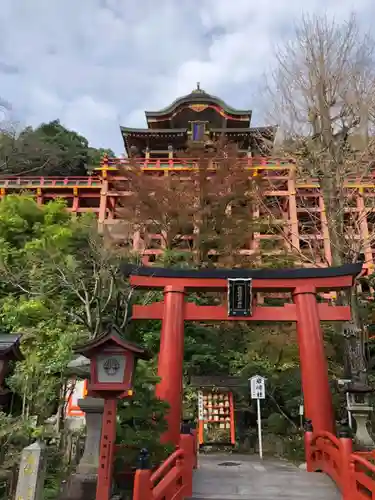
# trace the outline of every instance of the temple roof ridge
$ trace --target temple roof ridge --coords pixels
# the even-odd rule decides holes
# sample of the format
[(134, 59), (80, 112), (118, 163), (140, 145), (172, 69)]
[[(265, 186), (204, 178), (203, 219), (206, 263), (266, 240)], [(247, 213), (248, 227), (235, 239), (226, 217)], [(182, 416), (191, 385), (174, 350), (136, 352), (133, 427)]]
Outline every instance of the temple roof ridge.
[(192, 104), (196, 103), (203, 104), (215, 104), (227, 112), (228, 114), (241, 116), (246, 115), (250, 117), (252, 113), (252, 109), (237, 109), (229, 105), (221, 99), (207, 92), (200, 87), (200, 83), (198, 81), (197, 87), (188, 94), (177, 98), (169, 105), (157, 111), (145, 111), (146, 118), (166, 115), (172, 113), (178, 106), (191, 103)]

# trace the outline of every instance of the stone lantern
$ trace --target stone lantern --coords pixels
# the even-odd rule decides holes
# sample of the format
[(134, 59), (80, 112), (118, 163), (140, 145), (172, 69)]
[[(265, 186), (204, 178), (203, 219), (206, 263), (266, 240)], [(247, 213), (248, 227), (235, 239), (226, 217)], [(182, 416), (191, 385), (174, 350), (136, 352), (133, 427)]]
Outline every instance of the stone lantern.
[(340, 390), (346, 394), (348, 415), (350, 423), (354, 418), (356, 425), (356, 431), (354, 437), (356, 443), (362, 447), (373, 449), (374, 442), (368, 431), (367, 425), (370, 418), (370, 413), (374, 410), (370, 404), (369, 396), (374, 390), (368, 383), (367, 368), (361, 340), (362, 332), (355, 324), (351, 322), (344, 323), (343, 334), (345, 341), (345, 371)]
[(355, 419), (356, 429), (354, 435), (355, 442), (360, 446), (364, 448), (373, 449), (374, 445), (374, 442), (368, 430), (368, 423), (370, 419), (370, 415), (373, 410), (372, 406), (369, 403), (369, 394), (375, 391), (366, 384), (361, 384), (355, 381), (347, 381), (340, 390), (346, 393), (349, 422), (352, 426), (352, 419)]
[[(149, 355), (145, 350), (133, 343), (123, 339), (119, 330), (114, 326), (110, 326), (105, 333), (76, 348), (75, 351), (79, 356), (69, 364), (68, 371), (89, 380), (87, 397), (78, 400), (79, 407), (86, 415), (86, 438), (84, 452), (76, 471), (69, 479), (60, 500), (84, 500), (88, 498), (99, 498), (104, 499), (109, 489), (102, 494), (108, 485), (103, 483), (98, 476), (98, 471), (102, 470), (100, 456), (102, 460), (104, 455), (100, 451), (100, 445), (103, 426), (103, 418), (110, 410), (111, 418), (104, 418), (106, 423), (110, 422), (112, 440), (116, 439), (113, 433), (115, 429), (117, 399), (132, 396), (132, 387), (137, 359), (150, 359)], [(106, 456), (106, 467), (111, 467), (113, 463), (113, 456)], [(98, 486), (102, 490), (99, 497), (97, 493)], [(105, 479), (111, 479), (111, 474), (106, 475)], [(108, 429), (104, 429), (107, 439)]]
[(116, 438), (116, 429), (117, 399), (133, 396), (133, 381), (137, 359), (149, 360), (151, 356), (141, 347), (122, 338), (121, 333), (116, 327), (110, 326), (108, 330), (102, 335), (93, 339), (84, 345), (78, 347), (74, 350), (79, 354), (90, 360), (90, 381), (88, 387), (89, 395), (104, 399), (104, 406), (102, 420), (101, 438), (99, 450), (99, 464), (97, 477), (96, 498), (103, 500), (109, 500), (111, 492), (115, 442)]
[(90, 381), (88, 389), (90, 395), (94, 394), (98, 396), (116, 395), (116, 397), (124, 397), (132, 394), (133, 381), (136, 364), (137, 359), (150, 359), (150, 357), (143, 348), (120, 337), (120, 333), (115, 327), (111, 327), (105, 334), (92, 340), (86, 344), (76, 349), (76, 352), (90, 360)]

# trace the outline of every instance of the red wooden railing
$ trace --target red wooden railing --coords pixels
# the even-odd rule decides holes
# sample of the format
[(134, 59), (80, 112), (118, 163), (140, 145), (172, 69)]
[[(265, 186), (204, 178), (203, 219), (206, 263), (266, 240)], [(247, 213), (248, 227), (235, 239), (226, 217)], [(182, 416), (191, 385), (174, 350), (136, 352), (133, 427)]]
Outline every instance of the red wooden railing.
[[(125, 167), (130, 164), (129, 158), (110, 158), (104, 157), (101, 163), (101, 169), (97, 169), (98, 173), (91, 176), (48, 177), (30, 176), (11, 176), (4, 175), (0, 176), (0, 188), (19, 189), (21, 188), (30, 189), (37, 187), (46, 188), (83, 187), (92, 188), (100, 188), (103, 181), (103, 175), (99, 170), (111, 170), (116, 171), (121, 167)], [(264, 157), (239, 157), (238, 162), (248, 169), (254, 171), (257, 175), (260, 171), (263, 178), (276, 178), (285, 179), (289, 177), (289, 171), (295, 163), (294, 159), (290, 158)], [(199, 161), (199, 158), (174, 158), (152, 158), (148, 159), (140, 158), (134, 158), (130, 162), (144, 171), (160, 170), (161, 171), (187, 171), (197, 169)], [(366, 176), (363, 173), (347, 175), (347, 181), (358, 183), (370, 182), (372, 186), (375, 175), (375, 168), (370, 171), (366, 171)], [(299, 182), (318, 185), (318, 180), (313, 178), (309, 178)], [(213, 161), (213, 169), (216, 163)]]
[(101, 177), (95, 176), (89, 176), (51, 177), (29, 176), (20, 177), (14, 176), (0, 176), (0, 187), (8, 188), (37, 187), (60, 187), (85, 186), (91, 186), (100, 187), (102, 183)]
[[(162, 168), (174, 167), (181, 168), (190, 168), (198, 166), (199, 159), (191, 157), (181, 158), (173, 157), (175, 158), (151, 158), (147, 159), (143, 158), (134, 158), (130, 161), (133, 165), (138, 165), (145, 168), (149, 167)], [(295, 160), (287, 158), (261, 157), (239, 157), (238, 163), (251, 167), (280, 167), (287, 168), (294, 164)], [(116, 168), (130, 164), (129, 158), (108, 158), (103, 158), (102, 167), (109, 167)], [(213, 165), (215, 162), (213, 159)]]
[(181, 434), (179, 446), (160, 466), (157, 470), (153, 472), (148, 469), (138, 469), (135, 476), (134, 487), (133, 500), (182, 500), (192, 495), (192, 486), (193, 470), (197, 465), (197, 457), (196, 434), (194, 431), (192, 434)]
[[(322, 432), (316, 433), (307, 431), (305, 435), (305, 448), (307, 467), (307, 472), (323, 472), (330, 476), (341, 492), (343, 500), (375, 500), (375, 465), (369, 461), (375, 461), (375, 452), (361, 452), (353, 453), (353, 443), (351, 437), (338, 437), (328, 432)], [(196, 433), (192, 434), (181, 434), (180, 439), (180, 445), (154, 473), (148, 469), (138, 469), (135, 476), (133, 500), (181, 500), (192, 495), (192, 483), (193, 471), (197, 465), (197, 452)]]
[[(0, 175), (0, 188), (9, 189), (30, 189), (39, 187), (44, 188), (54, 188), (61, 189), (65, 187), (77, 187), (100, 188), (103, 181), (103, 175), (98, 171), (97, 175), (87, 176), (81, 176), (57, 177)], [(175, 158), (171, 159), (155, 158), (150, 159), (136, 158), (131, 162), (144, 171), (151, 170), (168, 170), (175, 171), (194, 170), (198, 164), (198, 159), (194, 158)], [(289, 168), (294, 161), (293, 160), (268, 157), (250, 158), (239, 158), (239, 162), (252, 170), (258, 171), (260, 169), (264, 170), (264, 176), (271, 169), (270, 175), (277, 175), (279, 168), (282, 171)], [(119, 167), (125, 167), (130, 164), (129, 158), (103, 158), (100, 169), (104, 170), (108, 169), (116, 171)], [(271, 170), (275, 170), (274, 174)]]
[(352, 439), (348, 437), (342, 437), (338, 438), (332, 434), (327, 432), (321, 432), (317, 433), (309, 432), (305, 432), (305, 445), (307, 468), (309, 472), (321, 471), (329, 475), (341, 491), (343, 500), (366, 500), (375, 499), (375, 465), (369, 461), (375, 457), (374, 452), (364, 452), (353, 453), (352, 448)]

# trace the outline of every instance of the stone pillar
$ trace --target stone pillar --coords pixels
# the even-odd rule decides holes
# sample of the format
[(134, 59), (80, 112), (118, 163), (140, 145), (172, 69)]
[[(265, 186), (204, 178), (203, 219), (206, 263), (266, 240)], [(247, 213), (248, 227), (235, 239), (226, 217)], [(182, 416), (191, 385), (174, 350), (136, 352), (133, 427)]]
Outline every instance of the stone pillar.
[(97, 474), (97, 470), (99, 465), (99, 455), (101, 434), (102, 422), (102, 417), (104, 406), (104, 399), (88, 397), (87, 398), (78, 400), (78, 405), (81, 410), (85, 412), (86, 420), (86, 436), (84, 452), (77, 469), (77, 473), (82, 474)]
[(23, 449), (22, 453), (19, 473), (15, 498), (17, 499), (42, 500), (44, 487), (46, 465), (45, 458), (45, 445), (38, 441)]
[(84, 453), (78, 465), (75, 473), (71, 475), (63, 490), (60, 500), (95, 500), (96, 496), (97, 475), (99, 462), (99, 455), (102, 421), (102, 416), (104, 408), (104, 400), (100, 398), (86, 397), (88, 398), (78, 400), (78, 405), (82, 411), (86, 413), (86, 435)]

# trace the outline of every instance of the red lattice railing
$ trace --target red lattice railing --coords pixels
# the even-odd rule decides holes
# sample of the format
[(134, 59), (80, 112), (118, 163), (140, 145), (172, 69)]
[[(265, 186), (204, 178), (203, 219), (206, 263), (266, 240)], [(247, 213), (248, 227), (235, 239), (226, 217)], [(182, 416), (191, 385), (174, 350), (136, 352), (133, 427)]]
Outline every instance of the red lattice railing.
[[(147, 159), (143, 158), (134, 158), (131, 160), (125, 157), (121, 158), (104, 158), (102, 162), (102, 168), (114, 168), (125, 167), (131, 163), (133, 165), (138, 165), (142, 168), (169, 169), (167, 168), (186, 169), (197, 168), (200, 159), (191, 157), (185, 158), (151, 158)], [(242, 157), (238, 159), (238, 163), (248, 167), (258, 168), (262, 167), (266, 169), (268, 168), (287, 169), (296, 162), (292, 159), (265, 157)], [(213, 165), (216, 163), (213, 159)]]
[(96, 176), (86, 176), (56, 177), (50, 177), (28, 176), (23, 177), (11, 176), (0, 176), (0, 188), (14, 188), (49, 187), (62, 188), (67, 187), (80, 186), (87, 187), (85, 186), (100, 187), (102, 183), (101, 177)]
[(154, 473), (148, 469), (137, 469), (134, 484), (133, 500), (182, 500), (192, 495), (192, 485), (193, 469), (196, 468), (197, 461), (196, 452), (196, 433), (189, 434), (181, 434), (179, 446), (160, 466)]
[[(121, 167), (126, 167), (130, 162), (129, 158), (103, 158), (101, 166), (97, 175), (85, 176), (77, 176), (59, 177), (55, 176), (51, 177), (47, 176), (24, 176), (4, 175), (0, 176), (0, 188), (7, 189), (14, 189), (18, 190), (22, 189), (43, 188), (54, 188), (59, 189), (71, 187), (77, 187), (100, 188), (103, 181), (103, 176), (100, 170), (116, 170)], [(198, 159), (194, 158), (176, 158), (170, 159), (154, 158), (150, 159), (136, 158), (131, 162), (143, 170), (169, 170), (174, 171), (194, 170), (198, 164)], [(289, 170), (293, 160), (265, 157), (263, 158), (242, 158), (238, 161), (255, 172), (262, 168), (263, 175), (281, 176)]]
[(350, 456), (349, 472), (349, 476), (351, 479), (351, 484), (353, 496), (348, 498), (353, 498), (353, 500), (366, 500), (375, 498), (375, 466), (360, 454), (355, 453)]
[(344, 437), (338, 438), (332, 434), (327, 432), (322, 432), (316, 433), (310, 432), (306, 432), (305, 437), (305, 445), (307, 468), (309, 472), (321, 471), (329, 475), (341, 491), (343, 500), (369, 500), (375, 498), (375, 465), (369, 461), (375, 458), (374, 452), (358, 453), (352, 453), (352, 439), (348, 437)]

